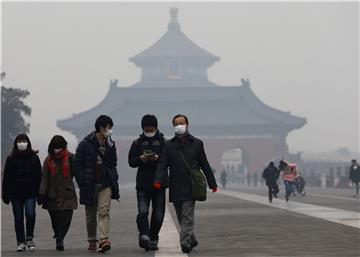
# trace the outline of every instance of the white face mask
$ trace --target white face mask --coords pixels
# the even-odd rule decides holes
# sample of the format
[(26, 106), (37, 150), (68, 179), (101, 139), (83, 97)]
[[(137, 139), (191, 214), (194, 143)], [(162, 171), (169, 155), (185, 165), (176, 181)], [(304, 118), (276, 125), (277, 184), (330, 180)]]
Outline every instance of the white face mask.
[(156, 132), (144, 132), (145, 137), (151, 138), (155, 136)]
[(176, 134), (180, 135), (185, 134), (187, 130), (186, 125), (178, 125), (174, 127), (175, 133)]
[(28, 143), (26, 142), (19, 142), (21, 143), (17, 143), (17, 146), (18, 150), (23, 151), (27, 150)]
[(60, 152), (62, 149), (54, 149), (54, 153), (56, 154)]
[(112, 134), (112, 129), (108, 129), (110, 130), (105, 130), (104, 135), (106, 138), (110, 137)]

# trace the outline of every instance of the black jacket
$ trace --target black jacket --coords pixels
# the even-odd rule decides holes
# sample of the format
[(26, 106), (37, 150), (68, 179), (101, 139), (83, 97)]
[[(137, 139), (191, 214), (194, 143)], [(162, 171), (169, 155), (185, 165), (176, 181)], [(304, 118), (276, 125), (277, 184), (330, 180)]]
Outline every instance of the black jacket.
[(266, 183), (272, 183), (276, 182), (279, 177), (280, 173), (280, 172), (275, 166), (273, 167), (269, 166), (265, 168), (262, 175), (263, 177), (266, 181)]
[(353, 182), (357, 183), (360, 182), (360, 167), (357, 163), (357, 167), (356, 170), (353, 164), (350, 168), (350, 174), (349, 179)]
[[(95, 189), (96, 162), (98, 153), (96, 149), (98, 148), (99, 144), (96, 138), (95, 132), (92, 132), (84, 138), (77, 148), (76, 153), (76, 162), (78, 166), (79, 174), (79, 178), (76, 180), (79, 181), (80, 195), (80, 204), (89, 206), (93, 205)], [(112, 191), (112, 198), (117, 200), (120, 198), (119, 193), (117, 166), (117, 158), (116, 151), (115, 142), (109, 138), (106, 142), (105, 147), (105, 159), (102, 166), (102, 173), (109, 177), (108, 178)]]
[[(136, 189), (141, 190), (153, 190), (154, 173), (155, 173), (158, 161), (150, 161), (144, 162), (140, 160), (140, 156), (142, 155), (145, 150), (150, 150), (154, 152), (159, 156), (161, 156), (165, 140), (163, 134), (158, 131), (153, 138), (148, 138), (142, 134), (140, 135), (138, 139), (134, 140), (131, 146), (128, 156), (128, 162), (130, 167), (134, 168), (138, 168), (137, 172), (136, 181)], [(167, 173), (166, 172), (160, 182), (166, 187), (168, 178)]]
[(10, 199), (16, 199), (23, 200), (34, 197), (38, 195), (39, 188), (42, 174), (41, 164), (38, 155), (34, 153), (23, 155), (19, 154), (13, 157), (8, 157), (5, 164), (2, 187), (2, 196), (5, 203), (8, 203)]
[(192, 200), (191, 178), (190, 173), (179, 153), (179, 151), (183, 151), (186, 159), (192, 169), (201, 169), (205, 175), (210, 188), (217, 187), (215, 178), (206, 156), (204, 149), (203, 142), (191, 135), (187, 135), (185, 143), (181, 143), (179, 139), (175, 137), (170, 140), (165, 142), (163, 151), (158, 164), (154, 179), (155, 183), (161, 180), (169, 168), (169, 202), (175, 202)]

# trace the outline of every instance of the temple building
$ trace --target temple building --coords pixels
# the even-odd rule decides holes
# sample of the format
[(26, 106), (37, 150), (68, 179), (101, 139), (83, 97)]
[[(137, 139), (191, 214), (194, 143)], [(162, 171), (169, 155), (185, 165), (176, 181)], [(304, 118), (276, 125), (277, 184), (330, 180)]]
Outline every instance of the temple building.
[[(57, 122), (58, 127), (73, 134), (80, 140), (93, 128), (95, 119), (102, 114), (110, 115), (114, 121), (113, 139), (117, 142), (120, 170), (124, 173), (128, 173), (127, 160), (127, 154), (132, 141), (141, 133), (140, 120), (143, 115), (149, 113), (157, 116), (160, 130), (169, 138), (174, 134), (171, 122), (173, 116), (179, 113), (187, 115), (189, 119), (190, 132), (204, 141), (205, 146), (209, 161), (216, 171), (223, 170), (222, 160), (224, 153), (232, 149), (240, 149), (241, 155), (241, 165), (250, 173), (257, 173), (261, 172), (265, 163), (276, 158), (286, 158), (289, 153), (286, 138), (291, 131), (302, 128), (306, 123), (306, 119), (273, 108), (263, 103), (253, 92), (248, 79), (241, 79), (242, 85), (219, 85), (208, 80), (207, 69), (221, 58), (210, 53), (194, 43), (184, 34), (178, 21), (178, 8), (170, 8), (171, 19), (166, 32), (160, 39), (148, 48), (128, 60), (141, 69), (141, 76), (140, 81), (129, 87), (123, 87), (117, 86), (117, 80), (111, 81), (107, 95), (102, 101), (94, 107), (84, 112), (76, 114), (69, 118)], [(221, 172), (215, 172), (217, 177)]]

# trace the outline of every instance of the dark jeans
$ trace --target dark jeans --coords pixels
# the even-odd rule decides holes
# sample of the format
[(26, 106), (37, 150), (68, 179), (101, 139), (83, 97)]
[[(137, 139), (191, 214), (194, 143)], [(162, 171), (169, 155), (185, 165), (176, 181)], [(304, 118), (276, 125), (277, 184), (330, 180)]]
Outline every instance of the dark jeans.
[(269, 201), (272, 201), (272, 196), (278, 194), (279, 192), (279, 188), (276, 182), (266, 182), (266, 184), (268, 187), (268, 193)]
[(295, 187), (294, 182), (290, 181), (284, 181), (285, 187), (286, 197), (289, 197), (294, 191)]
[(184, 201), (182, 202), (175, 202), (173, 203), (174, 205), (177, 217), (180, 227), (180, 244), (182, 248), (187, 247), (185, 248), (190, 248), (193, 243), (197, 241), (194, 232), (194, 219), (195, 205), (195, 201)]
[[(30, 198), (25, 200), (11, 199), (12, 206), (14, 218), (15, 229), (17, 241), (18, 245), (20, 243), (25, 243), (33, 239), (34, 235), (33, 235), (35, 223), (36, 214), (35, 210), (36, 202), (36, 198)], [(26, 227), (26, 234), (25, 236), (24, 221), (24, 211), (25, 209)]]
[(63, 240), (67, 233), (69, 229), (73, 215), (73, 210), (48, 210), (51, 220), (52, 226), (54, 233), (54, 238), (61, 240)]
[[(136, 220), (140, 236), (143, 235), (148, 235), (151, 240), (158, 240), (159, 236), (158, 235), (162, 225), (164, 217), (165, 211), (165, 200), (166, 196), (165, 194), (165, 190), (137, 190), (138, 214)], [(149, 225), (149, 219), (148, 219), (150, 204), (150, 200), (152, 203), (152, 212), (150, 226)]]

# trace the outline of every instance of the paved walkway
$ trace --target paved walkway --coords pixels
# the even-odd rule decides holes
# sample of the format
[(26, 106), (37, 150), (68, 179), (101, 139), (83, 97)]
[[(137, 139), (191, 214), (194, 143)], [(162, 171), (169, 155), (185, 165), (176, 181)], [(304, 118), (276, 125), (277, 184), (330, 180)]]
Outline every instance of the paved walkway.
[[(291, 197), (290, 201), (300, 202), (301, 203), (312, 204), (329, 207), (333, 208), (346, 210), (356, 212), (360, 212), (360, 199), (352, 197), (353, 189), (332, 188), (306, 187), (306, 196), (304, 197), (301, 196)], [(226, 188), (232, 191), (238, 191), (240, 192), (254, 194), (262, 196), (267, 196), (267, 190), (268, 190), (266, 186), (252, 187), (235, 185), (231, 185)], [(279, 181), (280, 195), (279, 193), (280, 198), (284, 199), (284, 185)]]
[[(226, 256), (263, 257), (267, 256), (286, 257), (342, 256), (351, 257), (359, 257), (359, 229), (279, 208), (272, 207), (265, 204), (226, 195), (226, 191), (214, 194), (209, 193), (208, 201), (201, 203), (197, 203), (195, 229), (200, 244), (189, 256), (201, 256), (205, 257)], [(160, 251), (147, 253), (138, 247), (136, 223), (136, 207), (135, 190), (121, 188), (121, 203), (114, 202), (111, 214), (111, 229), (112, 251), (105, 255), (110, 256), (188, 256), (181, 253), (178, 243), (178, 231), (173, 206), (168, 204), (168, 209), (160, 236)], [(81, 256), (98, 256), (98, 253), (89, 253), (87, 249), (84, 210), (83, 205), (75, 212), (73, 221), (65, 242), (65, 252), (58, 252), (54, 250), (54, 243), (48, 212), (37, 207), (37, 222), (35, 232), (36, 252), (18, 253), (14, 251), (16, 246), (15, 241), (13, 219), (10, 206), (2, 205), (2, 220), (1, 235), (2, 256), (52, 256), (66, 256), (70, 257)]]

